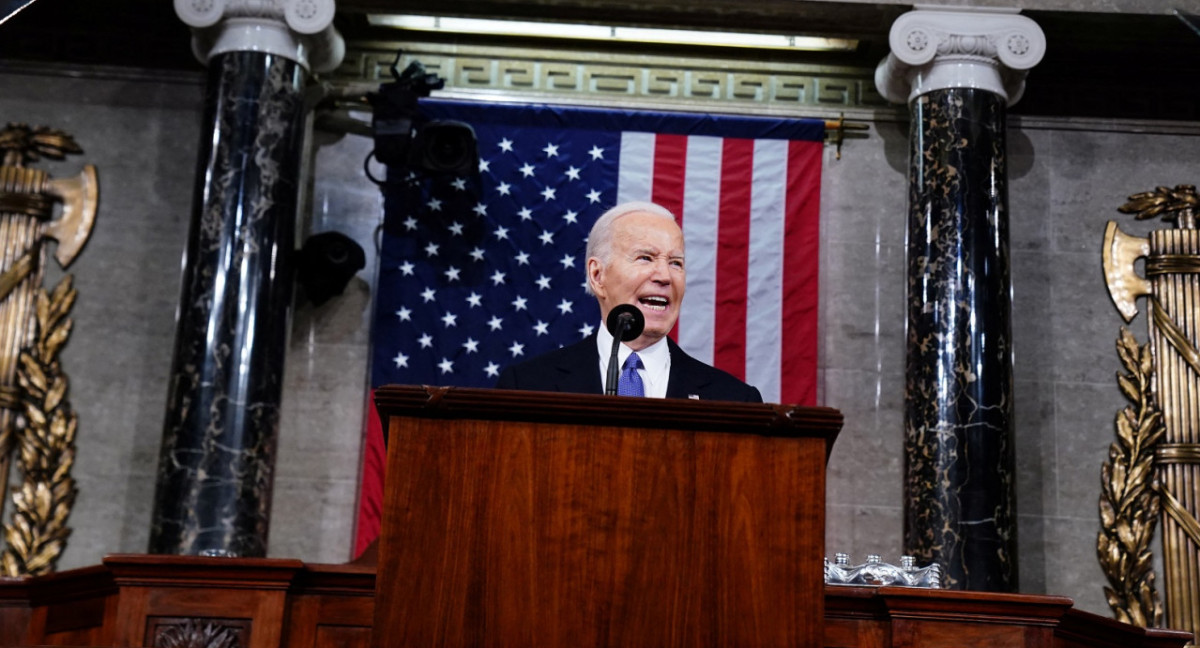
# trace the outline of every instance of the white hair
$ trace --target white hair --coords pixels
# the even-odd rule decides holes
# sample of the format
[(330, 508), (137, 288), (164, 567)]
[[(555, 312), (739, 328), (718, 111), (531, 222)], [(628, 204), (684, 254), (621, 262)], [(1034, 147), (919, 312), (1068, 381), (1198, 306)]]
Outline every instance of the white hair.
[[(675, 215), (667, 209), (655, 203), (644, 201), (631, 201), (614, 206), (602, 214), (593, 225), (588, 235), (586, 250), (586, 259), (598, 258), (603, 265), (607, 266), (611, 261), (613, 236), (612, 231), (612, 226), (617, 219), (628, 214), (638, 212), (650, 214), (668, 219), (673, 223), (677, 222)], [(585, 281), (585, 289), (588, 294), (594, 295), (589, 279)], [(585, 260), (585, 279), (587, 279), (588, 266)]]

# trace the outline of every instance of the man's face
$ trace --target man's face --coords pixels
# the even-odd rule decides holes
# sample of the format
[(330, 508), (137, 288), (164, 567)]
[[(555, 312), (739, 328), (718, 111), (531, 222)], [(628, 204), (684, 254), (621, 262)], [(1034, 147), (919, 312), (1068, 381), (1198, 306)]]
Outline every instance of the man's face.
[(606, 265), (600, 258), (588, 258), (588, 280), (599, 302), (602, 318), (606, 320), (610, 310), (619, 304), (634, 304), (644, 313), (646, 324), (642, 335), (627, 344), (635, 350), (643, 349), (669, 333), (677, 320), (685, 288), (684, 245), (682, 231), (672, 220), (644, 212), (631, 212), (620, 217), (613, 223), (611, 257)]

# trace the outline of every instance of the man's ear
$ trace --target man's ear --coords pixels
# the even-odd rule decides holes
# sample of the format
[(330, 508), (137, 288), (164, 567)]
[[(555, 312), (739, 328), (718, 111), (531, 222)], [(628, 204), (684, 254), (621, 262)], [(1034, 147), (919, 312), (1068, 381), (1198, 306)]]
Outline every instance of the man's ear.
[(604, 297), (603, 275), (604, 269), (603, 265), (598, 258), (592, 257), (587, 260), (587, 279), (591, 288), (593, 293), (598, 297)]

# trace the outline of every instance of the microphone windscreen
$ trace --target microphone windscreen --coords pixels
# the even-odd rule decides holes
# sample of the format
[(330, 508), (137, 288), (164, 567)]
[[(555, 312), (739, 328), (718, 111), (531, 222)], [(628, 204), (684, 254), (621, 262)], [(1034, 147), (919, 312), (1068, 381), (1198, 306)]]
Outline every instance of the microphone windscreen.
[[(641, 335), (645, 326), (645, 318), (642, 312), (635, 306), (631, 304), (620, 304), (610, 311), (606, 319), (606, 327), (614, 337), (619, 337), (623, 341), (632, 341)], [(623, 333), (619, 335), (618, 331), (621, 327), (622, 320), (627, 320)]]

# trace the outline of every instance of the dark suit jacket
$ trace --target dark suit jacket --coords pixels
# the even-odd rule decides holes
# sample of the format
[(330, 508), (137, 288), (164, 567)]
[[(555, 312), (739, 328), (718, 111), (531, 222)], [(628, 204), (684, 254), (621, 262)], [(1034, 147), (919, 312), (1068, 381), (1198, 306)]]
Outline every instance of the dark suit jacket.
[[(508, 366), (499, 377), (495, 388), (556, 392), (603, 394), (604, 389), (598, 368), (596, 333), (582, 341), (544, 354), (518, 364)], [(670, 373), (666, 394), (667, 398), (689, 398), (694, 396), (707, 400), (762, 402), (762, 397), (758, 389), (748, 385), (729, 374), (693, 358), (668, 339), (671, 361)]]

